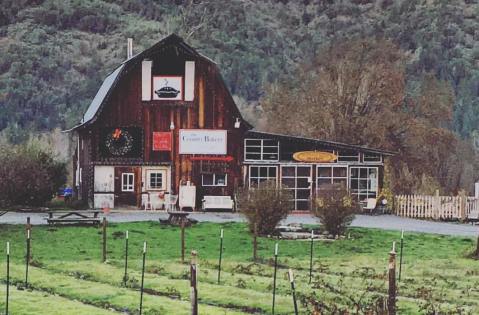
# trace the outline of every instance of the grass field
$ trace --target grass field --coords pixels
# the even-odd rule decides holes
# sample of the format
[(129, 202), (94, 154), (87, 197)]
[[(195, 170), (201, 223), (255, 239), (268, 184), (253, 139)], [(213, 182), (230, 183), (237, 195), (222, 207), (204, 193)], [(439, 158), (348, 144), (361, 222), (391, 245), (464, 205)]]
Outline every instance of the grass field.
[[(141, 254), (143, 241), (148, 242), (145, 282), (144, 314), (190, 314), (188, 265), (180, 263), (180, 234), (178, 228), (163, 226), (155, 222), (110, 224), (108, 228), (108, 262), (101, 264), (101, 230), (95, 227), (60, 227), (34, 226), (32, 234), (33, 265), (30, 269), (30, 287), (27, 291), (21, 288), (25, 270), (23, 259), (25, 252), (24, 226), (0, 225), (0, 241), (3, 248), (6, 241), (11, 241), (11, 277), (14, 284), (11, 290), (10, 306), (11, 314), (137, 314), (139, 304), (139, 281), (141, 277)], [(281, 266), (278, 274), (276, 308), (276, 314), (294, 314), (290, 286), (286, 275), (287, 267), (295, 270), (300, 313), (309, 315), (311, 298), (322, 303), (326, 314), (335, 312), (332, 306), (356, 311), (387, 293), (387, 258), (393, 241), (399, 241), (400, 233), (380, 230), (355, 228), (350, 230), (351, 239), (331, 241), (318, 241), (314, 243), (314, 272), (313, 283), (309, 285), (309, 242), (279, 240), (279, 262)], [(259, 241), (260, 262), (252, 263), (252, 243), (245, 224), (238, 223), (218, 224), (202, 223), (186, 230), (187, 253), (194, 249), (199, 253), (199, 314), (271, 314), (272, 288), (272, 257), (275, 240), (263, 238)], [(441, 314), (479, 314), (479, 262), (466, 257), (474, 247), (474, 239), (467, 238), (411, 233), (406, 234), (402, 280), (398, 285), (398, 314), (427, 314), (435, 309)], [(125, 230), (130, 232), (129, 279), (126, 287), (122, 286)], [(217, 285), (217, 272), (219, 241), (219, 232), (222, 227), (225, 232), (222, 277), (221, 285)], [(0, 255), (0, 313), (4, 310), (6, 270), (5, 254)]]

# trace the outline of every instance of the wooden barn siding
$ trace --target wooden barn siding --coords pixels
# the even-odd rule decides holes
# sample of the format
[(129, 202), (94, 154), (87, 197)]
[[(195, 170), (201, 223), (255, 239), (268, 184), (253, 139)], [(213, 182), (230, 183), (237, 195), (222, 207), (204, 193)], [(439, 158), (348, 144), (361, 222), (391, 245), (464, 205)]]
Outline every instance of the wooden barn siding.
[[(106, 127), (127, 126), (137, 126), (143, 128), (144, 146), (143, 161), (152, 163), (165, 162), (173, 162), (171, 173), (174, 189), (178, 186), (181, 180), (192, 180), (199, 188), (201, 185), (201, 174), (194, 171), (199, 169), (189, 159), (190, 155), (179, 155), (179, 129), (187, 128), (192, 129), (199, 128), (203, 119), (205, 129), (228, 129), (228, 155), (234, 156), (234, 161), (230, 163), (228, 174), (228, 184), (227, 188), (209, 187), (202, 188), (204, 194), (217, 193), (233, 194), (235, 186), (241, 183), (241, 163), (243, 152), (243, 139), (242, 135), (246, 130), (244, 124), (238, 129), (234, 128), (235, 117), (234, 102), (219, 76), (217, 67), (202, 60), (195, 60), (195, 98), (193, 102), (182, 102), (174, 101), (169, 104), (164, 101), (155, 101), (145, 102), (141, 101), (141, 63), (134, 65), (122, 79), (113, 92), (110, 102), (106, 104), (92, 128), (92, 156), (87, 165), (92, 161), (97, 162), (106, 162), (130, 164), (138, 164), (138, 161), (122, 159), (110, 159), (106, 161), (99, 156), (99, 150), (102, 128)], [(152, 151), (152, 132), (157, 131), (170, 131), (169, 127), (172, 120), (176, 126), (173, 132), (173, 152), (158, 152)], [(93, 197), (93, 165), (88, 173), (89, 181), (89, 196)], [(201, 119), (200, 93), (204, 94), (204, 117)], [(201, 84), (205, 90), (200, 92)], [(184, 60), (180, 63), (184, 68)], [(202, 79), (204, 84), (199, 83)]]

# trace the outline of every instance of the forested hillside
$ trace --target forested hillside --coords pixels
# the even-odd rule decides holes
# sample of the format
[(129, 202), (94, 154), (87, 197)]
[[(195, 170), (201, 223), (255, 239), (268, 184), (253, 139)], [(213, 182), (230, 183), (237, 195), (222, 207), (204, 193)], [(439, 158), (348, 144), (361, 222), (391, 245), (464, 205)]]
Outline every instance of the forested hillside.
[(313, 59), (319, 48), (334, 39), (371, 38), (387, 38), (407, 52), (407, 89), (413, 94), (425, 73), (431, 73), (439, 79), (448, 81), (455, 94), (454, 121), (452, 128), (466, 138), (479, 126), (479, 6), (475, 0), (271, 0), (189, 1), (185, 0), (143, 1), (129, 0), (2, 0), (0, 9), (0, 128), (12, 141), (21, 141), (27, 131), (49, 130), (55, 127), (67, 128), (77, 123), (105, 76), (126, 58), (126, 37), (134, 38), (134, 52), (140, 52), (171, 32), (179, 34), (200, 51), (217, 61), (231, 91), (246, 112), (261, 99), (265, 86), (278, 78), (288, 78), (293, 84), (296, 79), (292, 74), (299, 63), (306, 63)]

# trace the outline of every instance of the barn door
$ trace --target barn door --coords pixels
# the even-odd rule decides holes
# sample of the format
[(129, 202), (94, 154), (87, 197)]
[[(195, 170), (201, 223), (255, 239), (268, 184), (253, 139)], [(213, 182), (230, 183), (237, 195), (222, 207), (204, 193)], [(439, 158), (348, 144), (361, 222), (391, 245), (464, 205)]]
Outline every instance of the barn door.
[(122, 206), (138, 206), (139, 199), (141, 190), (141, 167), (115, 167), (115, 204), (117, 207)]

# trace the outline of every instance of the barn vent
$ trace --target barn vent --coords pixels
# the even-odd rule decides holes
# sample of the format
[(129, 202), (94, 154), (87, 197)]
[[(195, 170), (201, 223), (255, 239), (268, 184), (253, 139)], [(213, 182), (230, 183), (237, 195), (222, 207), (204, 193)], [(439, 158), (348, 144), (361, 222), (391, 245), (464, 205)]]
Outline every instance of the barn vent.
[(128, 38), (127, 41), (127, 60), (131, 58), (133, 55), (133, 40), (132, 38)]
[(152, 78), (151, 73), (152, 75), (152, 61), (150, 60), (143, 60), (142, 63), (142, 101), (151, 101), (152, 95), (152, 81), (151, 83)]

